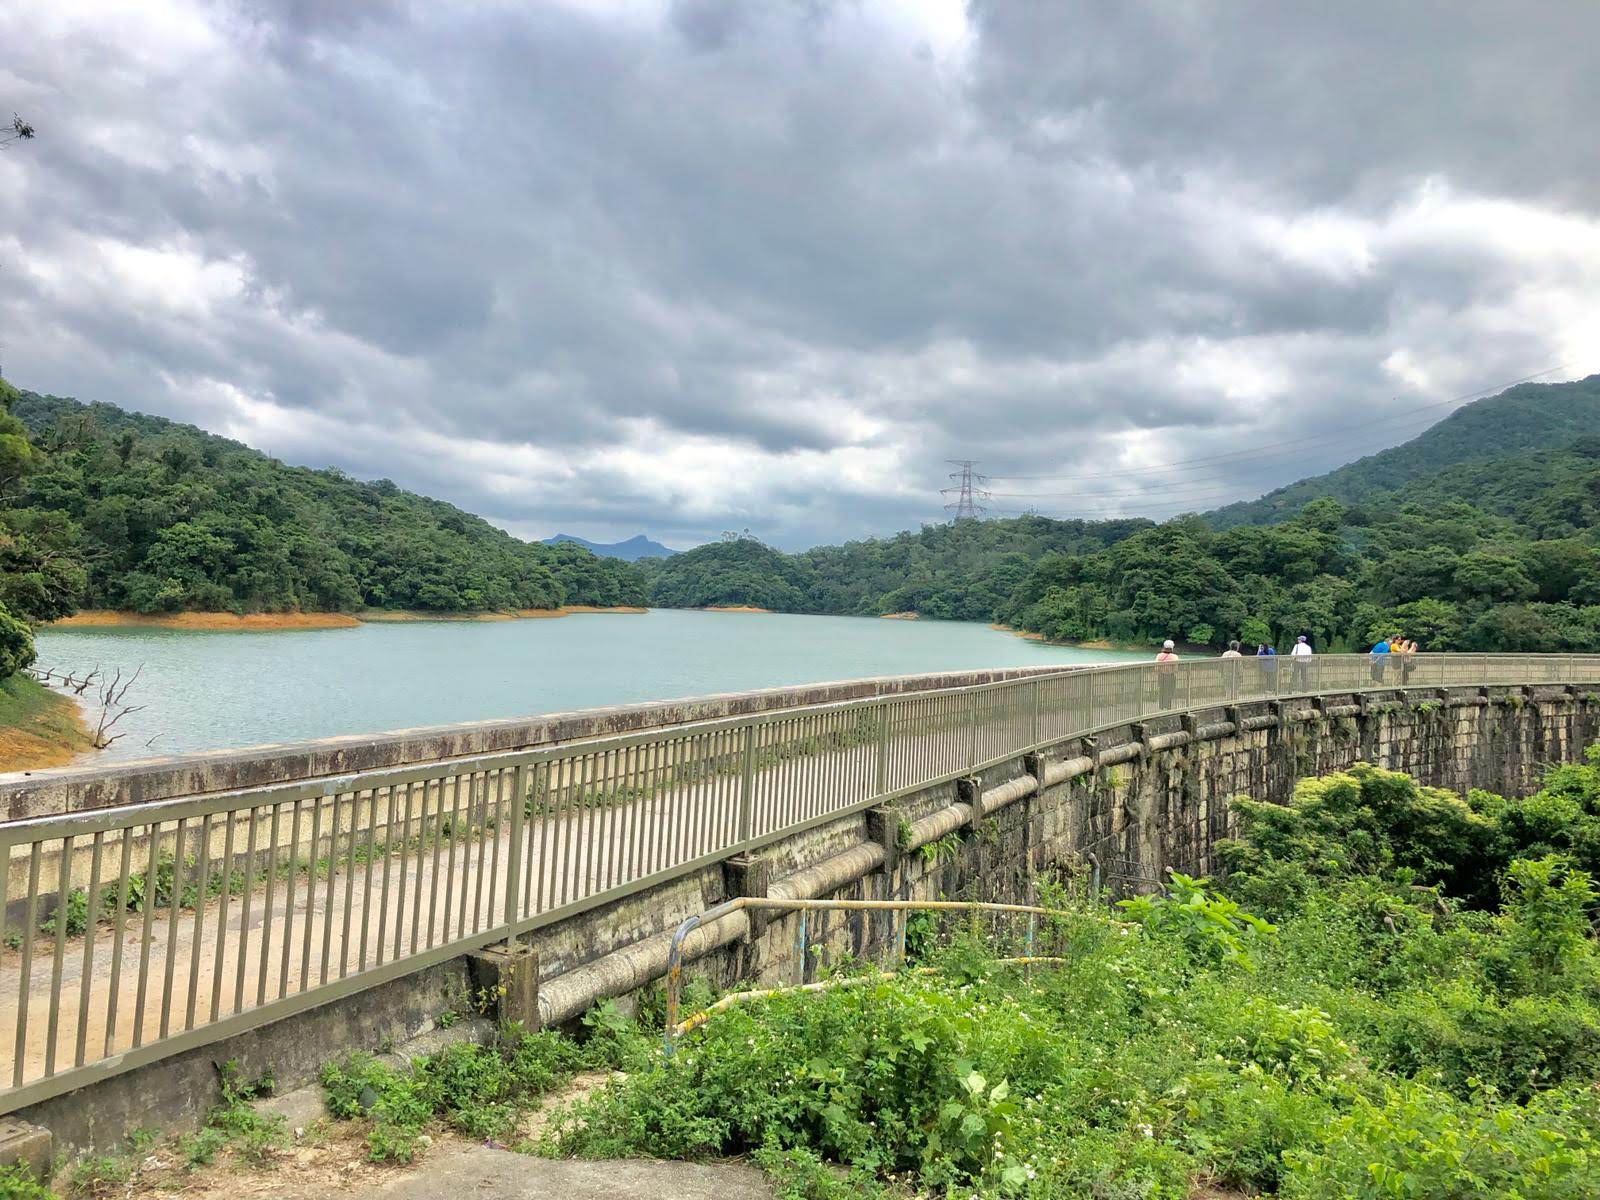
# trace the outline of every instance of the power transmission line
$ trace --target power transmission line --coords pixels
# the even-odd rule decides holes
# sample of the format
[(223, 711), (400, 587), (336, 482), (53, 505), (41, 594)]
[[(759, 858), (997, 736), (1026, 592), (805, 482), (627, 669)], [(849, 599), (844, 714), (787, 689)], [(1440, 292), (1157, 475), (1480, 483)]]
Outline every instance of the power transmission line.
[(991, 496), (983, 487), (988, 481), (986, 476), (975, 472), (976, 460), (945, 460), (959, 469), (948, 474), (953, 486), (941, 489), (941, 495), (955, 495), (956, 499), (943, 505), (951, 514), (954, 522), (978, 518), (988, 511), (986, 507), (977, 503), (978, 499), (988, 500)]
[(23, 121), (20, 116), (14, 113), (12, 123), (4, 133), (0, 133), (0, 148), (15, 141), (32, 139), (36, 134), (33, 126)]

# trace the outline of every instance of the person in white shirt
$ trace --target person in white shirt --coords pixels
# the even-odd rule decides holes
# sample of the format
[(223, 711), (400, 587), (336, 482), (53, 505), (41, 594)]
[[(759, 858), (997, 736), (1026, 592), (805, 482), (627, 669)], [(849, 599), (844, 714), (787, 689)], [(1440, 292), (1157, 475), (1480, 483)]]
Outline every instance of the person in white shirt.
[(1306, 635), (1300, 635), (1291, 652), (1292, 664), (1292, 686), (1297, 689), (1304, 688), (1308, 683), (1309, 665), (1313, 652)]
[[(1240, 662), (1231, 662), (1223, 668), (1227, 699), (1237, 699), (1239, 690), (1239, 677), (1242, 666)], [(1240, 641), (1234, 640), (1229, 643), (1228, 647), (1221, 656), (1223, 659), (1238, 660), (1242, 658)]]

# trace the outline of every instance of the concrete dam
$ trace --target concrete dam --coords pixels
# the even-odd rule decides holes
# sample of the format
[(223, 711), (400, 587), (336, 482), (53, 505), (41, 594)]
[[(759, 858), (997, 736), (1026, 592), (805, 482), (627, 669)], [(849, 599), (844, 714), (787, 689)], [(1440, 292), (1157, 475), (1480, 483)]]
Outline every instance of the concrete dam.
[[(217, 1098), (215, 1062), (231, 1059), (293, 1087), (342, 1050), (404, 1042), (465, 996), (478, 996), (494, 1016), (548, 1026), (573, 1021), (599, 1000), (635, 993), (665, 975), (673, 929), (730, 898), (1032, 901), (1039, 878), (1085, 870), (1115, 894), (1159, 887), (1168, 870), (1207, 874), (1215, 843), (1231, 833), (1230, 797), (1286, 800), (1297, 779), (1364, 762), (1411, 773), (1427, 785), (1527, 794), (1549, 764), (1572, 760), (1600, 736), (1600, 656), (1424, 655), (1387, 669), (1363, 656), (1319, 656), (1299, 668), (1234, 659), (1095, 668), (1010, 670), (858, 681), (0, 778), (5, 900), (0, 919), (0, 1113), (50, 1132), (57, 1152), (111, 1144), (135, 1126), (193, 1127)], [(900, 952), (904, 913), (749, 909), (706, 920), (683, 943), (688, 967), (720, 985), (802, 983), (832, 954), (889, 961)]]

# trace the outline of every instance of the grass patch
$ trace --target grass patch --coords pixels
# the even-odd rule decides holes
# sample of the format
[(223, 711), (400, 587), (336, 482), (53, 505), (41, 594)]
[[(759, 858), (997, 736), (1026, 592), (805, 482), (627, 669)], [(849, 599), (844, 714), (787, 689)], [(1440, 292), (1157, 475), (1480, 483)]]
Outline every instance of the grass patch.
[(323, 1067), (322, 1077), (328, 1108), (337, 1118), (368, 1120), (367, 1150), (372, 1161), (409, 1162), (427, 1142), (429, 1128), (437, 1123), (479, 1141), (502, 1142), (514, 1140), (519, 1117), (547, 1093), (568, 1081), (583, 1066), (612, 1066), (644, 1054), (643, 1033), (616, 1019), (614, 1009), (603, 1005), (588, 1018), (593, 1034), (584, 1048), (552, 1032), (529, 1033), (517, 1026), (504, 1027), (490, 1045), (459, 1043), (398, 1069), (364, 1053), (352, 1053)]
[(90, 733), (84, 725), (77, 705), (70, 699), (52, 691), (22, 673), (0, 680), (0, 761), (7, 770), (30, 770), (62, 765), (90, 747)]

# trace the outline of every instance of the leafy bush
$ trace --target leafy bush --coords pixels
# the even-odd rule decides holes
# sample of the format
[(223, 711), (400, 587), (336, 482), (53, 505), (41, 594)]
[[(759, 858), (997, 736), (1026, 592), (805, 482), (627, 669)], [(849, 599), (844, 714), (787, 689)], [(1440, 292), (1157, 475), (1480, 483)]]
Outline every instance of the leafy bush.
[(1238, 798), (1232, 803), (1241, 828), (1238, 838), (1220, 843), (1217, 852), (1227, 871), (1228, 890), (1244, 903), (1272, 913), (1288, 912), (1315, 884), (1355, 876), (1407, 872), (1417, 881), (1442, 884), (1453, 894), (1490, 904), (1493, 894), (1482, 882), (1486, 869), (1491, 882), (1495, 823), (1474, 811), (1462, 797), (1443, 789), (1420, 786), (1405, 774), (1358, 763), (1346, 771), (1299, 782), (1287, 806)]
[(415, 1154), (420, 1136), (437, 1116), (471, 1138), (503, 1139), (512, 1129), (520, 1106), (565, 1081), (585, 1058), (575, 1045), (551, 1032), (529, 1033), (515, 1025), (504, 1028), (492, 1046), (458, 1043), (412, 1063), (408, 1071), (399, 1071), (363, 1053), (353, 1053), (324, 1066), (321, 1077), (330, 1113), (344, 1119), (371, 1118), (368, 1140), (369, 1156), (375, 1161), (409, 1161)]
[(1275, 933), (1273, 925), (1245, 911), (1230, 899), (1207, 892), (1206, 882), (1170, 870), (1169, 894), (1140, 895), (1117, 903), (1149, 933), (1174, 941), (1191, 959), (1209, 964), (1223, 963), (1250, 970), (1254, 965), (1248, 949), (1251, 942)]
[(35, 650), (32, 632), (28, 625), (13, 615), (4, 605), (0, 605), (0, 679), (4, 679), (32, 665), (35, 660)]
[(1345, 1197), (1355, 1200), (1389, 1200), (1394, 1197), (1516, 1196), (1525, 1200), (1577, 1200), (1593, 1196), (1600, 1181), (1600, 1149), (1594, 1140), (1600, 1114), (1592, 1088), (1543, 1098), (1525, 1107), (1497, 1103), (1493, 1092), (1486, 1090), (1472, 1101), (1457, 1101), (1421, 1084), (1386, 1089), (1377, 1099), (1358, 1098), (1350, 1111), (1334, 1120), (1311, 1145), (1285, 1151), (1288, 1172), (1282, 1193), (1286, 1198)]
[(54, 1200), (54, 1193), (47, 1187), (38, 1181), (26, 1167), (19, 1165), (0, 1167), (0, 1200)]

